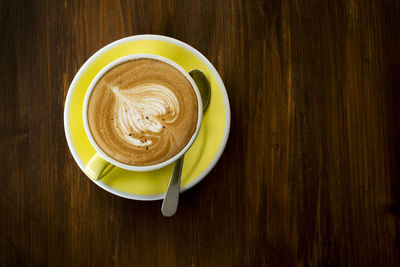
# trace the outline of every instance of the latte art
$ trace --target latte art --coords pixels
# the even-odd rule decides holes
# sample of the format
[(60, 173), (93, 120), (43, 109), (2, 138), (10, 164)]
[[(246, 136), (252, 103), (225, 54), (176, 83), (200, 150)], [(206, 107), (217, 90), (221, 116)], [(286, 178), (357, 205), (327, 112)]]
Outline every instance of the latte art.
[(150, 139), (139, 139), (134, 136), (146, 134), (147, 137), (157, 137), (160, 132), (165, 128), (164, 124), (168, 124), (173, 122), (177, 119), (179, 112), (179, 102), (175, 94), (169, 89), (162, 84), (142, 84), (130, 89), (122, 90), (116, 86), (111, 88), (115, 96), (116, 100), (114, 110), (115, 115), (114, 124), (117, 132), (120, 137), (129, 143), (136, 146), (149, 146), (154, 142)]
[(199, 110), (197, 96), (191, 84), (183, 74), (172, 66), (162, 61), (146, 58), (141, 58), (122, 63), (112, 68), (99, 79), (94, 87), (89, 99), (87, 111), (88, 125), (94, 140), (104, 153), (117, 161), (128, 165), (141, 166), (153, 165), (168, 160), (180, 152), (187, 144), (196, 130)]

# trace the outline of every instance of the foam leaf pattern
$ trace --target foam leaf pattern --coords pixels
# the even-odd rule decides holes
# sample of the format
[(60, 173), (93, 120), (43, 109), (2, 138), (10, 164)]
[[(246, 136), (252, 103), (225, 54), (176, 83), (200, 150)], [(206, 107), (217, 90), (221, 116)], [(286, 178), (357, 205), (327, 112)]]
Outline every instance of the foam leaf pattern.
[[(114, 111), (114, 124), (120, 137), (135, 146), (148, 146), (152, 144), (152, 139), (160, 139), (160, 134), (163, 130), (165, 124), (173, 123), (178, 117), (180, 111), (178, 98), (170, 89), (160, 84), (149, 83), (147, 84), (142, 84), (130, 89), (126, 89), (122, 90), (118, 87), (112, 85), (111, 89), (115, 96), (116, 100)], [(151, 138), (137, 138), (144, 135)]]

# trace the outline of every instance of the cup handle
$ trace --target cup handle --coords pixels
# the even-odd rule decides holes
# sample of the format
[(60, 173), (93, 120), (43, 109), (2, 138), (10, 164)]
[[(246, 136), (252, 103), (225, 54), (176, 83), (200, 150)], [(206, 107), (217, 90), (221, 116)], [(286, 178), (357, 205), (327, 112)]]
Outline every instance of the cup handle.
[(85, 172), (88, 177), (94, 180), (98, 180), (100, 177), (100, 176), (104, 170), (110, 163), (107, 161), (97, 153), (89, 160), (89, 161), (85, 167)]

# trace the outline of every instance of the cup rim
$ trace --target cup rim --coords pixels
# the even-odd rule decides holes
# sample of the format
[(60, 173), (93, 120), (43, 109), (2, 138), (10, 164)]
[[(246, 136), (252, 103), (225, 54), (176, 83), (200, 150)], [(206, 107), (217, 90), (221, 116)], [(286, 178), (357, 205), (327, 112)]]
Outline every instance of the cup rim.
[[(192, 77), (190, 76), (188, 72), (175, 62), (167, 58), (154, 54), (138, 53), (121, 57), (108, 64), (98, 72), (91, 82), (85, 94), (82, 113), (85, 132), (91, 144), (98, 153), (107, 161), (115, 166), (132, 171), (138, 171), (142, 172), (156, 170), (164, 167), (176, 161), (187, 152), (194, 142), (198, 135), (201, 125), (203, 112), (202, 101), (198, 88)], [(138, 166), (126, 164), (118, 161), (109, 156), (98, 146), (93, 137), (88, 124), (87, 113), (89, 100), (93, 90), (98, 81), (111, 69), (123, 63), (141, 58), (153, 59), (161, 61), (173, 67), (186, 77), (195, 92), (198, 103), (198, 114), (196, 127), (195, 131), (192, 135), (185, 147), (172, 157), (165, 161), (152, 165)]]

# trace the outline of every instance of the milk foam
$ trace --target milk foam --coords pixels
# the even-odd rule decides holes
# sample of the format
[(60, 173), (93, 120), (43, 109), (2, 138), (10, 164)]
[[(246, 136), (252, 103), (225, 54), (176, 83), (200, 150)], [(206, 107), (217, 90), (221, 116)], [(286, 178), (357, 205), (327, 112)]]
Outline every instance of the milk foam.
[[(179, 102), (177, 96), (168, 88), (162, 85), (153, 83), (141, 84), (133, 88), (121, 90), (118, 86), (112, 86), (111, 89), (115, 96), (116, 100), (114, 110), (115, 117), (114, 124), (116, 131), (121, 138), (132, 145), (142, 147), (151, 145), (153, 141), (148, 139), (153, 139), (159, 137), (164, 128), (164, 124), (172, 123), (177, 119), (180, 111)], [(135, 138), (139, 135), (145, 134), (152, 138)]]
[(109, 70), (96, 84), (89, 99), (87, 116), (90, 130), (95, 141), (105, 154), (119, 162), (134, 166), (144, 166), (153, 165), (168, 160), (178, 153), (186, 146), (196, 129), (198, 121), (198, 103), (196, 94), (190, 82), (181, 72), (168, 64), (154, 59), (141, 58), (123, 63)]

